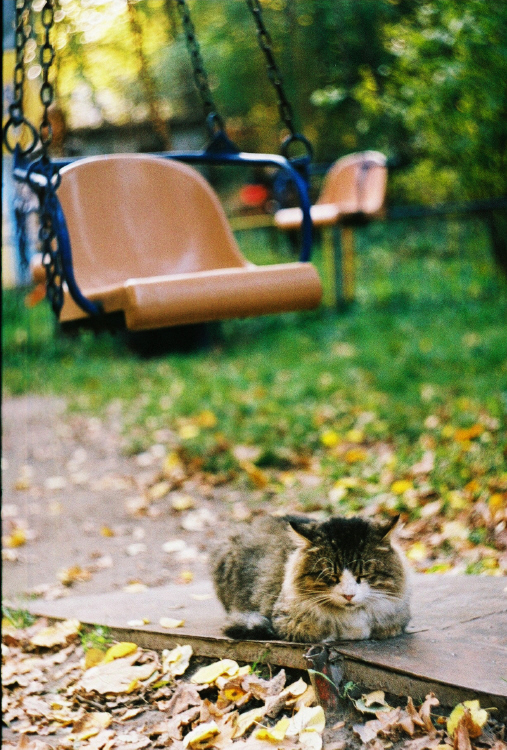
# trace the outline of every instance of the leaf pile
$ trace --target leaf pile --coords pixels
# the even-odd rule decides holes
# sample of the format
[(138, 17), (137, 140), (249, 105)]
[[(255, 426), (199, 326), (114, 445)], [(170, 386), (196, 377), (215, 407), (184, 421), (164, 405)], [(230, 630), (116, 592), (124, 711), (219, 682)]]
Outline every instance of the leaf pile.
[(200, 666), (192, 658), (192, 649), (188, 644), (158, 653), (125, 642), (97, 648), (98, 641), (86, 651), (80, 643), (90, 643), (78, 621), (72, 620), (50, 625), (44, 619), (20, 629), (4, 622), (2, 654), (4, 750), (69, 750), (74, 747), (107, 750), (170, 747), (174, 750), (271, 750), (282, 748), (289, 750), (321, 750), (325, 731), (327, 747), (337, 750), (367, 746), (369, 750), (381, 750), (393, 742), (405, 750), (506, 750), (506, 745), (490, 730), (490, 716), (475, 700), (458, 705), (448, 719), (431, 716), (439, 701), (432, 693), (418, 709), (409, 697), (406, 709), (389, 707), (381, 690), (353, 700), (357, 711), (375, 718), (348, 728), (343, 721), (327, 728), (323, 709), (317, 704), (312, 686), (303, 677), (289, 682), (283, 669), (265, 679), (250, 667), (228, 659)]

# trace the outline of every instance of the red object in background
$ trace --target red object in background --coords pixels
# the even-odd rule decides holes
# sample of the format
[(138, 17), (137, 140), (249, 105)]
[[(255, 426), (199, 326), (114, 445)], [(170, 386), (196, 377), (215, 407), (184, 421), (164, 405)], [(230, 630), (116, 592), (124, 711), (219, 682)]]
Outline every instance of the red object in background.
[(267, 188), (260, 184), (248, 184), (241, 189), (239, 195), (241, 201), (245, 206), (252, 207), (259, 207), (263, 205), (269, 196), (269, 192)]

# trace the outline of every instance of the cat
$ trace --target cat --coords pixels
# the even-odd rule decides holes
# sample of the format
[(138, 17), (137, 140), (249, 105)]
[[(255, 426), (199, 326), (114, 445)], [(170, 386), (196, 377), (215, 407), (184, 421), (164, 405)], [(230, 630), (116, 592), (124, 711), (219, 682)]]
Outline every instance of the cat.
[(403, 632), (410, 618), (409, 599), (410, 595), (406, 568), (400, 555), (392, 545), (390, 535), (399, 517), (377, 522), (356, 518), (332, 517), (322, 522), (299, 516), (263, 516), (233, 533), (226, 543), (212, 552), (210, 559), (215, 590), (228, 615), (223, 633), (234, 639), (276, 639), (300, 642), (318, 642), (340, 640), (382, 639), (395, 636)]

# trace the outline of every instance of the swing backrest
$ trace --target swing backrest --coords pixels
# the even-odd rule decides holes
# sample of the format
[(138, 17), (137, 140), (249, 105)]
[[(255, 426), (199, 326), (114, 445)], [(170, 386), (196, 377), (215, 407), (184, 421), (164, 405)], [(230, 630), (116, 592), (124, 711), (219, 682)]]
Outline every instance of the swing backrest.
[(335, 204), (340, 206), (340, 213), (363, 213), (369, 215), (374, 215), (380, 213), (384, 207), (387, 181), (386, 157), (381, 153), (372, 150), (348, 155), (336, 161), (326, 175), (317, 204)]
[(127, 279), (138, 279), (169, 275), (186, 274), (214, 269), (248, 266), (238, 247), (218, 198), (206, 180), (194, 169), (179, 162), (146, 155), (123, 155), (119, 154), (86, 158), (61, 169), (62, 180), (58, 193), (67, 222), (71, 239), (74, 271), (77, 282), (82, 289), (89, 290), (122, 283)]

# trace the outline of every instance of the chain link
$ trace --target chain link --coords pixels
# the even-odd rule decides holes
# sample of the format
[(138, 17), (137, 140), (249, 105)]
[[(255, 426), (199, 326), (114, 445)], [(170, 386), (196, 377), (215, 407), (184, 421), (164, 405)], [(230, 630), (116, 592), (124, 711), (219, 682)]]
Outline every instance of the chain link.
[(48, 114), (48, 110), (54, 99), (54, 88), (52, 84), (49, 80), (50, 69), (53, 63), (55, 55), (54, 49), (51, 42), (50, 35), (52, 29), (54, 25), (54, 5), (53, 0), (46, 0), (46, 3), (41, 12), (41, 20), (44, 31), (44, 41), (40, 49), (40, 55), (39, 59), (42, 70), (42, 83), (40, 91), (40, 99), (43, 106), (43, 115), (39, 130), (39, 136), (45, 154), (52, 141), (52, 128)]
[(53, 204), (56, 200), (54, 190), (47, 188), (41, 201), (39, 239), (41, 243), (42, 263), (46, 273), (46, 293), (55, 314), (58, 318), (63, 306), (64, 297), (63, 286), (64, 273), (61, 255), (56, 246), (56, 236), (53, 217), (55, 213), (55, 208)]
[(186, 0), (175, 0), (185, 34), (186, 41), (190, 54), (193, 71), (194, 79), (202, 101), (206, 116), (208, 125), (212, 135), (218, 130), (224, 130), (224, 123), (221, 117), (217, 112), (209, 84), (208, 79), (200, 49), (196, 36), (194, 27)]
[[(3, 141), (7, 149), (12, 153), (16, 147), (22, 154), (27, 154), (33, 151), (37, 143), (38, 138), (36, 129), (26, 118), (24, 114), (23, 105), (25, 74), (24, 60), (26, 43), (31, 33), (31, 0), (16, 0), (15, 5), (15, 63), (13, 77), (13, 100), (9, 106), (9, 117), (3, 129)], [(18, 128), (23, 125), (28, 127), (30, 138), (27, 148), (22, 149), (19, 143), (14, 147), (9, 141), (9, 133), (12, 128)]]
[(30, 27), (29, 25), (31, 5), (29, 0), (17, 0), (15, 8), (15, 61), (13, 85), (13, 100), (9, 107), (9, 111), (14, 125), (18, 126), (22, 124), (24, 118), (23, 113), (23, 97), (25, 77), (24, 58), (25, 47)]
[(293, 137), (297, 135), (293, 120), (293, 109), (285, 94), (282, 76), (274, 57), (272, 40), (264, 22), (260, 0), (246, 0), (248, 8), (251, 12), (257, 27), (257, 34), (260, 47), (266, 58), (268, 69), (268, 77), (274, 89), (278, 99), (279, 116)]

